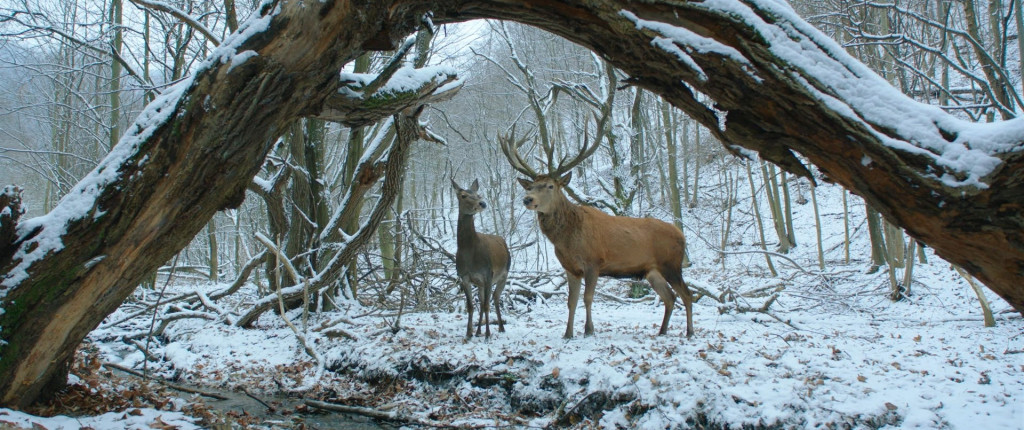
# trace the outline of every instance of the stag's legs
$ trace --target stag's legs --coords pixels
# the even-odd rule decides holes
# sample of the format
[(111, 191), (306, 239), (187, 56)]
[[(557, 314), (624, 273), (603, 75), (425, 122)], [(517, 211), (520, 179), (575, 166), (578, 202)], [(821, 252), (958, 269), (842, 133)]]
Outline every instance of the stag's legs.
[(580, 278), (568, 273), (566, 273), (568, 285), (568, 318), (566, 331), (563, 337), (567, 339), (573, 338), (573, 332), (574, 316), (579, 297), (581, 282)]
[(693, 295), (684, 281), (680, 280), (679, 284), (673, 284), (672, 287), (679, 296), (682, 297), (686, 313), (687, 324), (686, 333), (688, 338), (692, 336), (694, 329), (693, 330), (692, 313)]
[(661, 299), (665, 307), (662, 325), (658, 335), (665, 335), (668, 329), (671, 316), (674, 307), (675, 295), (669, 287), (667, 280), (657, 271), (652, 271), (647, 274), (646, 278)]
[(466, 309), (468, 314), (466, 334), (466, 339), (470, 339), (473, 333), (472, 329), (473, 325), (473, 305), (472, 286), (466, 279), (460, 279), (460, 285), (464, 293), (466, 300)]
[(586, 313), (585, 336), (590, 336), (594, 334), (594, 328), (591, 311), (593, 299), (594, 298), (598, 276), (597, 271), (585, 273), (585, 279), (584, 302)]

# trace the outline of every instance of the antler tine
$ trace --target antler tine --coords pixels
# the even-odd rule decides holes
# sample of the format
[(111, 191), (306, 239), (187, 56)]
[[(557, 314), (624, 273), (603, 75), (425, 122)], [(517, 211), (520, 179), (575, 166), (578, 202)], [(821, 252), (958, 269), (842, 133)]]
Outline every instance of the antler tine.
[(458, 187), (458, 186), (454, 179), (455, 175), (455, 170), (453, 164), (452, 164), (450, 159), (446, 161), (446, 169), (451, 182), (453, 186)]
[(515, 126), (514, 124), (509, 134), (504, 136), (499, 133), (497, 137), (502, 151), (512, 167), (517, 171), (527, 176), (534, 180), (538, 175), (526, 162), (518, 152), (518, 148), (528, 139), (529, 135), (525, 135), (522, 139), (515, 140)]
[(590, 143), (588, 127), (584, 127), (584, 138), (582, 146), (574, 158), (566, 163), (567, 156), (561, 158), (557, 166), (551, 174), (553, 177), (560, 177), (574, 168), (583, 161), (590, 157), (600, 147), (601, 135), (601, 131), (603, 128), (605, 118), (598, 119), (595, 114), (598, 130), (597, 138)]

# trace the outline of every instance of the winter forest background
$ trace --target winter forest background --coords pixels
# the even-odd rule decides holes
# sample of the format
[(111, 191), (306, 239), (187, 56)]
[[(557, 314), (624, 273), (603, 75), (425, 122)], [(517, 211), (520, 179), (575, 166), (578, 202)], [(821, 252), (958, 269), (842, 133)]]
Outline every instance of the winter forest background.
[[(419, 67), (451, 67), (464, 85), (455, 98), (430, 105), (424, 114), (434, 139), (413, 144), (403, 187), (367, 246), (345, 267), (330, 266), (341, 244), (365, 226), (381, 190), (359, 188), (358, 167), (396, 133), (391, 120), (353, 128), (313, 118), (296, 122), (280, 137), (240, 208), (220, 211), (190, 245), (156, 271), (124, 306), (97, 328), (82, 353), (84, 363), (94, 360), (197, 386), (251, 390), (354, 404), (414, 424), (630, 427), (740, 426), (968, 427), (981, 420), (991, 428), (1024, 428), (1024, 341), (1019, 314), (967, 275), (942, 260), (816, 171), (817, 184), (787, 174), (768, 162), (735, 155), (695, 122), (662, 100), (623, 81), (627, 77), (584, 48), (527, 26), (494, 21), (445, 26), (419, 38), (407, 60)], [(160, 90), (184, 77), (258, 5), (249, 1), (1, 1), (0, 18), (0, 184), (22, 186), (29, 217), (45, 214), (102, 159), (127, 127)], [(797, 12), (906, 94), (974, 122), (1016, 118), (1024, 110), (1020, 0), (918, 1), (791, 1)], [(687, 236), (690, 265), (682, 274), (698, 297), (695, 338), (681, 337), (685, 314), (677, 308), (668, 340), (654, 338), (661, 311), (646, 283), (601, 279), (595, 312), (599, 336), (563, 343), (565, 277), (533, 214), (521, 206), (522, 189), (497, 140), (510, 134), (527, 139), (519, 151), (538, 169), (596, 140), (601, 147), (575, 169), (571, 189), (580, 200), (613, 214), (657, 218), (677, 224)], [(454, 261), (457, 206), (450, 179), (468, 187), (477, 178), (489, 208), (477, 217), (477, 230), (506, 237), (514, 257), (506, 293), (510, 331), (488, 341), (461, 341), (462, 295), (456, 287)], [(347, 73), (380, 73), (396, 53), (378, 52), (359, 59)], [(911, 377), (893, 374), (925, 355)], [(248, 425), (286, 426), (263, 416)], [(738, 387), (771, 386), (770, 393), (741, 391)], [(659, 369), (673, 354), (689, 358)], [(870, 358), (902, 350), (905, 358)], [(224, 419), (214, 410), (201, 425)], [(11, 410), (0, 421), (19, 422)], [(971, 369), (950, 377), (949, 368)]]

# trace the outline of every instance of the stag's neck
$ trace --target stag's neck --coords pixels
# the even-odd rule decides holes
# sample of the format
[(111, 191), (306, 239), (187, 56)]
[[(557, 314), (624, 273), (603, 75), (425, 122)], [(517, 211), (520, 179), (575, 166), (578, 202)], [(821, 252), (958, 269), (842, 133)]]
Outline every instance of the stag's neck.
[(474, 215), (470, 215), (460, 214), (457, 226), (457, 245), (461, 248), (474, 245), (479, 242), (479, 237), (476, 232), (475, 229)]
[(557, 243), (574, 235), (580, 229), (583, 216), (583, 209), (579, 206), (571, 203), (563, 194), (557, 204), (553, 205), (552, 210), (546, 213), (538, 213), (538, 219), (541, 230), (553, 243)]

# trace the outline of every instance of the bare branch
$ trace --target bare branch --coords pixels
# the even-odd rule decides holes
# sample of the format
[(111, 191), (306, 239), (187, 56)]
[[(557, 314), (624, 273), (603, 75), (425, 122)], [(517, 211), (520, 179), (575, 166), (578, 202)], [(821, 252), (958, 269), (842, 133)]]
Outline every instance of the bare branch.
[(183, 11), (169, 4), (163, 2), (147, 0), (128, 0), (133, 3), (142, 7), (156, 10), (168, 13), (177, 18), (194, 29), (198, 31), (206, 37), (210, 43), (216, 46), (221, 44), (220, 39), (214, 35), (210, 29)]

